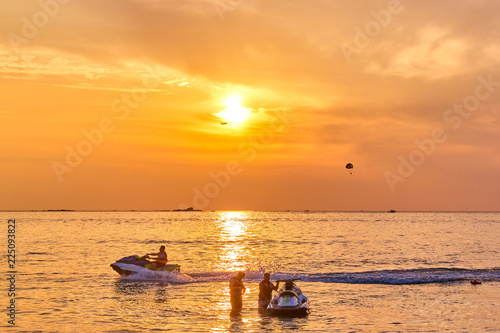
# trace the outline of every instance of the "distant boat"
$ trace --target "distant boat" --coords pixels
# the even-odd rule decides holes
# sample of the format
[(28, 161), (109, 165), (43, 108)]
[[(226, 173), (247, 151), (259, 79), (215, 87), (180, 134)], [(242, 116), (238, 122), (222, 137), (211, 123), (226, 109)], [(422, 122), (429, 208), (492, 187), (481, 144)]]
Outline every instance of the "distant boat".
[(392, 210), (392, 209), (387, 212), (389, 213), (395, 213), (396, 211), (397, 210)]
[(196, 210), (192, 208), (194, 207), (189, 207), (185, 209), (177, 209), (172, 211), (202, 211), (200, 210)]
[(227, 125), (227, 122), (221, 122), (222, 125)]

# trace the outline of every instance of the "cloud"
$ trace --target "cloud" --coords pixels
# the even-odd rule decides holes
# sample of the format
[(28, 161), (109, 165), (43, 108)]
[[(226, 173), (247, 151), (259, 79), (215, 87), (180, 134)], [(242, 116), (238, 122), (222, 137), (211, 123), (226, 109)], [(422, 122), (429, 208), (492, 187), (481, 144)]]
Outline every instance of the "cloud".
[(455, 76), (470, 69), (467, 65), (467, 42), (457, 39), (450, 39), (446, 37), (446, 31), (438, 27), (429, 26), (420, 30), (417, 34), (417, 40), (411, 45), (399, 51), (389, 60), (385, 68), (381, 68), (381, 66), (373, 63), (370, 70), (385, 75), (390, 75), (401, 76), (410, 78), (415, 77), (421, 77), (429, 79), (437, 79), (451, 76)]

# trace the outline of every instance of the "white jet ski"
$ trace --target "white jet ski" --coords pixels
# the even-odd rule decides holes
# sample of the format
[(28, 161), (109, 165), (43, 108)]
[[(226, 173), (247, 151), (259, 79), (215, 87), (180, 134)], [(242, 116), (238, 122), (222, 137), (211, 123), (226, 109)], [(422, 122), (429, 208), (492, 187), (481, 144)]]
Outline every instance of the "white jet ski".
[(277, 294), (272, 299), (267, 308), (268, 314), (272, 316), (289, 317), (298, 317), (307, 316), (309, 313), (309, 300), (295, 284), (294, 281), (301, 279), (288, 279), (286, 280), (281, 280), (278, 282), (285, 282), (285, 285), (281, 287)]
[[(132, 274), (136, 274), (146, 270), (152, 271), (153, 262), (148, 260), (148, 255), (141, 257), (137, 255), (132, 255), (121, 259), (110, 265), (114, 270), (122, 276), (128, 276)], [(180, 272), (180, 265), (176, 264), (168, 264), (156, 270), (157, 271), (175, 271)]]

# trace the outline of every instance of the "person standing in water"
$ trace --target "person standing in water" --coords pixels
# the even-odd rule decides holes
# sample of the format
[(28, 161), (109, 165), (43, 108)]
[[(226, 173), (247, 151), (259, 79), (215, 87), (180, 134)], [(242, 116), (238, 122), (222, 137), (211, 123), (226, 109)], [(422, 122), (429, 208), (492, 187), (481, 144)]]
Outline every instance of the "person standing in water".
[(242, 295), (245, 293), (246, 289), (242, 281), (242, 280), (245, 276), (245, 273), (240, 271), (235, 277), (233, 277), (229, 280), (231, 307), (233, 311), (237, 310), (237, 311), (242, 309)]
[(272, 298), (272, 292), (273, 290), (277, 291), (279, 287), (279, 281), (277, 281), (276, 287), (270, 280), (270, 273), (265, 273), (264, 275), (264, 279), (260, 282), (259, 287), (259, 296), (258, 305), (260, 309), (266, 309), (270, 302)]
[(165, 246), (162, 245), (160, 248), (158, 253), (150, 253), (146, 255), (156, 255), (155, 262), (153, 262), (152, 270), (155, 270), (165, 266), (166, 265), (168, 261), (168, 257), (166, 252), (165, 251)]

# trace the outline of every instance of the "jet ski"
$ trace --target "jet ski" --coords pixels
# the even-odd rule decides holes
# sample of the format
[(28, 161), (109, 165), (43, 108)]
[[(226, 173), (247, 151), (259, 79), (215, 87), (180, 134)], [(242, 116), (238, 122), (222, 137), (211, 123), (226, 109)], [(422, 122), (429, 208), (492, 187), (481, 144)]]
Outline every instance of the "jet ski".
[[(147, 255), (141, 257), (137, 255), (132, 255), (121, 259), (110, 265), (113, 269), (122, 276), (128, 276), (132, 274), (136, 274), (146, 270), (152, 270), (153, 262), (149, 260)], [(168, 264), (156, 270), (157, 271), (166, 271), (171, 272), (173, 271), (180, 272), (180, 265), (176, 264)]]
[(309, 315), (309, 300), (295, 284), (294, 281), (301, 279), (288, 279), (286, 280), (280, 280), (277, 282), (285, 282), (285, 284), (272, 299), (267, 308), (268, 314), (272, 316), (287, 317), (301, 317)]

